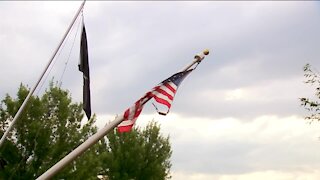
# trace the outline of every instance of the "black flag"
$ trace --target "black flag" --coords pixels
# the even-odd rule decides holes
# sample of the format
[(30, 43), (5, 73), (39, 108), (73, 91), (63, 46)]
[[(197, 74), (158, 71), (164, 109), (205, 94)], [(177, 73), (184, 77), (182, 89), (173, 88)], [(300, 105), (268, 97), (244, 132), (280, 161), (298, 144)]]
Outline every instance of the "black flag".
[(87, 39), (85, 27), (83, 22), (83, 28), (81, 37), (80, 52), (80, 62), (78, 66), (79, 66), (79, 71), (83, 72), (83, 108), (85, 112), (88, 119), (90, 119), (91, 115), (91, 111), (90, 92), (90, 80), (89, 69), (88, 54)]

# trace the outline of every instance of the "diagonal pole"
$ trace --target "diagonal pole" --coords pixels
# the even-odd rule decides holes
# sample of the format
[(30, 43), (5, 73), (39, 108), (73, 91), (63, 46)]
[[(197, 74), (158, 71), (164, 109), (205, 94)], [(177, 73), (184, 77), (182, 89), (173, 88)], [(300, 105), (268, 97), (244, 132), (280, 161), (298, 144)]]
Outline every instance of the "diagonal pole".
[[(53, 166), (40, 176), (36, 179), (39, 180), (44, 180), (52, 178), (52, 177), (72, 161), (82, 154), (84, 152), (102, 138), (109, 132), (112, 130), (121, 123), (124, 119), (123, 115), (116, 117), (116, 119), (111, 122), (101, 129), (95, 134), (90, 137), (84, 142), (66, 156)], [(209, 50), (205, 50), (201, 53), (196, 55), (192, 63), (187, 66), (183, 69), (183, 72), (187, 70), (195, 64), (200, 62), (204, 59), (205, 55), (209, 55)]]
[(35, 85), (28, 94), (23, 103), (20, 107), (18, 111), (15, 115), (13, 120), (6, 131), (3, 135), (0, 141), (0, 149), (1, 147), (9, 133), (12, 129), (14, 125), (22, 113), (26, 106), (30, 98), (33, 94), (39, 84), (49, 67), (57, 53), (64, 41), (69, 32), (84, 6), (85, 2), (85, 0), (81, 5), (77, 12), (68, 28), (58, 46), (52, 55), (52, 56), (49, 61), (39, 78)]

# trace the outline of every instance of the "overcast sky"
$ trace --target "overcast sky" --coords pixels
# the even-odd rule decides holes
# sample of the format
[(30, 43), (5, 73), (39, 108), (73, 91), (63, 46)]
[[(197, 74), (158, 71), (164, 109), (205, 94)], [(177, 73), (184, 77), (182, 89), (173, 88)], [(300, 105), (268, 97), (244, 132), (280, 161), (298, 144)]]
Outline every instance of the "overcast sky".
[[(211, 52), (193, 73), (183, 81), (177, 93), (169, 115), (161, 118), (153, 108), (151, 104), (147, 104), (137, 122), (137, 126), (143, 126), (153, 119), (161, 124), (161, 130), (164, 136), (170, 135), (173, 153), (172, 158), (172, 180), (205, 180), (209, 179), (226, 180), (270, 179), (277, 180), (311, 180), (320, 178), (320, 140), (320, 123), (308, 124), (303, 117), (308, 114), (300, 105), (298, 97), (313, 96), (313, 89), (305, 84), (302, 67), (308, 62), (316, 69), (320, 69), (320, 3), (315, 1), (303, 2), (194, 2), (190, 1), (158, 2), (133, 1), (127, 2), (95, 2), (87, 1), (83, 12), (88, 38), (91, 82), (92, 110), (97, 115), (99, 127), (114, 118), (116, 114), (121, 114), (145, 93), (163, 80), (177, 72), (190, 63), (194, 56), (206, 48)], [(14, 96), (20, 83), (33, 87), (82, 2), (8, 2), (0, 2), (0, 39), (1, 81), (0, 96), (1, 100), (7, 93)], [(80, 30), (77, 20), (65, 44), (56, 59), (50, 74), (41, 89), (37, 89), (36, 94), (43, 92), (48, 85), (48, 81), (53, 77), (59, 81), (67, 61), (66, 69), (62, 80), (62, 87), (70, 91), (74, 101), (82, 101), (82, 74), (78, 71)]]

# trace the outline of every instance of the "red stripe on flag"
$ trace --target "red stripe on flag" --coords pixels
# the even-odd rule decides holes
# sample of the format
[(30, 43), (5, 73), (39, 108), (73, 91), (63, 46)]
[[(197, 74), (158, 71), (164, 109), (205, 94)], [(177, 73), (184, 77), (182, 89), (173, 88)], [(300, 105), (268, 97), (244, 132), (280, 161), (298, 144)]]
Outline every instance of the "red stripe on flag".
[(133, 123), (132, 125), (124, 126), (122, 126), (118, 127), (118, 132), (122, 133), (123, 132), (127, 132), (131, 131), (131, 130), (133, 126)]
[(154, 96), (154, 98), (157, 102), (162, 104), (165, 105), (170, 109), (171, 105), (169, 102), (163, 99), (156, 96)]
[(171, 86), (167, 83), (165, 83), (164, 86), (165, 86), (169, 89), (174, 93), (176, 93), (176, 89)]
[(137, 109), (135, 113), (134, 118), (138, 118), (138, 117), (140, 114), (142, 110), (143, 109), (138, 108), (140, 109)]
[(173, 100), (173, 96), (168, 93), (164, 90), (159, 87), (160, 88), (157, 88), (154, 90), (166, 96), (171, 100)]
[(124, 115), (124, 119), (127, 120), (129, 116), (130, 108), (129, 108), (125, 111)]

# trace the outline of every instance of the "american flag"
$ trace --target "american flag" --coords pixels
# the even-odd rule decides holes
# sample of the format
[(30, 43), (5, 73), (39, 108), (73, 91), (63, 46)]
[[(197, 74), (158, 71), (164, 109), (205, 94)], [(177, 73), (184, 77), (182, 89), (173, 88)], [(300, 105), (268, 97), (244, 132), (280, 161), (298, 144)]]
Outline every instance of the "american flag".
[[(134, 105), (127, 109), (124, 113), (124, 119), (118, 126), (118, 131), (121, 132), (127, 132), (131, 130), (134, 124), (141, 112), (145, 103), (147, 103), (150, 99), (154, 98), (155, 101), (160, 104), (165, 105), (168, 109), (168, 113), (169, 111), (172, 103), (176, 92), (179, 86), (183, 80), (193, 69), (190, 69), (190, 70), (179, 72), (173, 75), (167, 79), (163, 81), (158, 85), (148, 92), (141, 98), (137, 101), (136, 101)], [(159, 112), (160, 114), (164, 115), (167, 113), (163, 113)]]

